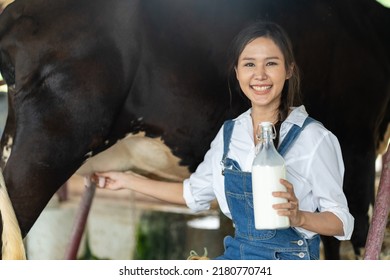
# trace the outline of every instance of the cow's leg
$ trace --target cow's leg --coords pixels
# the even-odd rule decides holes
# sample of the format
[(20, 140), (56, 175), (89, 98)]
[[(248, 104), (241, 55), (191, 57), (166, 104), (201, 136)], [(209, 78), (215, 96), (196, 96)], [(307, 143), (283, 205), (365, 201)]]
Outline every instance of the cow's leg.
[(324, 256), (326, 260), (339, 260), (340, 258), (340, 241), (333, 237), (327, 236), (321, 236), (321, 239), (324, 246)]
[(364, 248), (368, 233), (369, 223), (369, 214), (368, 214), (370, 205), (373, 205), (375, 194), (375, 156), (376, 158), (375, 150), (370, 151), (362, 149), (359, 151), (354, 151), (355, 153), (350, 152), (346, 158), (345, 156), (346, 166), (354, 167), (345, 171), (344, 190), (347, 198), (350, 211), (355, 219), (354, 231), (351, 238), (351, 242), (353, 246), (356, 257), (360, 259)]

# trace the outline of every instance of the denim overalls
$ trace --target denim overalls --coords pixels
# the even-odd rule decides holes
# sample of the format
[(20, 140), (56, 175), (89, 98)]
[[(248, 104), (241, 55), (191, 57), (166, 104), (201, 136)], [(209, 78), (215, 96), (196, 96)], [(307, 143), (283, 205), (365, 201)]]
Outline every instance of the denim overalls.
[[(251, 173), (242, 171), (238, 163), (231, 159), (227, 158), (227, 155), (234, 126), (234, 121), (230, 120), (225, 122), (224, 127), (224, 153), (222, 161), (224, 168), (223, 172), (225, 179), (225, 193), (235, 229), (235, 237), (227, 236), (224, 241), (225, 250), (224, 254), (216, 258), (222, 260), (226, 259), (243, 260), (252, 260), (257, 259), (272, 260), (276, 259), (285, 260), (302, 259), (300, 260), (319, 259), (319, 250), (320, 238), (318, 234), (311, 239), (306, 239), (303, 235), (293, 228), (278, 230), (255, 230), (254, 223), (253, 202)], [(278, 149), (279, 153), (283, 156), (304, 127), (315, 119), (307, 117), (302, 127), (295, 125), (292, 127), (281, 144)]]

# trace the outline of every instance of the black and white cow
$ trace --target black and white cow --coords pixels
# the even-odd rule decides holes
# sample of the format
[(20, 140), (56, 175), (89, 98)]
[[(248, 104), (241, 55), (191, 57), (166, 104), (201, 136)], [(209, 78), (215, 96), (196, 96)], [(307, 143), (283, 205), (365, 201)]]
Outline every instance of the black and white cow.
[[(374, 184), (376, 147), (389, 121), (390, 73), (390, 11), (373, 0), (344, 0), (336, 1), (240, 0), (235, 1), (213, 0), (17, 0), (6, 8), (0, 16), (0, 70), (8, 85), (9, 113), (1, 144), (5, 183), (21, 229), (22, 237), (26, 235), (54, 193), (83, 163), (89, 154), (95, 154), (109, 147), (118, 140), (130, 135), (123, 143), (129, 154), (127, 168), (157, 177), (179, 180), (193, 172), (202, 159), (217, 131), (225, 119), (237, 115), (248, 107), (247, 102), (236, 92), (229, 93), (229, 80), (226, 76), (226, 50), (232, 38), (243, 26), (257, 19), (272, 20), (284, 26), (292, 37), (298, 62), (303, 74), (303, 89), (304, 101), (310, 114), (322, 122), (337, 135), (341, 143), (346, 166), (345, 191), (356, 223), (352, 241), (356, 251), (364, 246), (368, 228), (368, 208), (374, 197)], [(338, 242), (329, 237), (325, 243), (326, 258), (338, 258)], [(144, 149), (156, 151), (154, 155), (144, 153)], [(0, 222), (0, 233), (5, 230)]]

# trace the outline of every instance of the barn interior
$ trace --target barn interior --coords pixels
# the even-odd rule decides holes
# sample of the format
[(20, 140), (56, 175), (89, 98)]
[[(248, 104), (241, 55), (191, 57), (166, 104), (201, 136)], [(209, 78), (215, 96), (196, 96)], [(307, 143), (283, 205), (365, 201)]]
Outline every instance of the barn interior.
[[(211, 258), (218, 256), (223, 249), (222, 240), (226, 233), (230, 231), (229, 225), (225, 218), (221, 217), (217, 207), (199, 214), (193, 214), (186, 208), (168, 204), (127, 190), (111, 191), (96, 189), (92, 205), (77, 254), (77, 259), (111, 259), (115, 260), (124, 259), (185, 259), (193, 252), (202, 255), (206, 253)], [(78, 175), (73, 175), (65, 186), (53, 197), (26, 238), (25, 242), (28, 258), (32, 260), (57, 260), (64, 259), (69, 248), (77, 214), (82, 198), (86, 191), (83, 178)], [(2, 134), (7, 114), (7, 86), (0, 82), (0, 134)], [(380, 259), (390, 260), (390, 221), (388, 221)], [(349, 241), (342, 241), (341, 246), (341, 258), (347, 260), (357, 259)], [(377, 174), (376, 184), (378, 188), (382, 169), (382, 155), (378, 154), (376, 170)], [(0, 11), (9, 4), (12, 0), (0, 0)], [(377, 1), (390, 8), (390, 0), (377, 0)]]

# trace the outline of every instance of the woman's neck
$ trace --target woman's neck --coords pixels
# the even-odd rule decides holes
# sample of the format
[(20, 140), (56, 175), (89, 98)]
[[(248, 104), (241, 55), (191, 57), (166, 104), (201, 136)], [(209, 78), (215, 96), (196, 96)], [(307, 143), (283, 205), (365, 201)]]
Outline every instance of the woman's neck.
[(275, 126), (279, 121), (279, 111), (277, 110), (268, 111), (262, 110), (257, 110), (253, 108), (252, 107), (251, 115), (252, 119), (253, 131), (253, 137), (255, 145), (258, 143), (257, 135), (258, 131), (258, 127), (261, 122), (272, 122)]
[(279, 114), (278, 110), (267, 111), (261, 110), (256, 110), (253, 108), (252, 107), (251, 115), (254, 128), (257, 127), (258, 124), (262, 122), (271, 122), (274, 124), (276, 124), (279, 120)]

